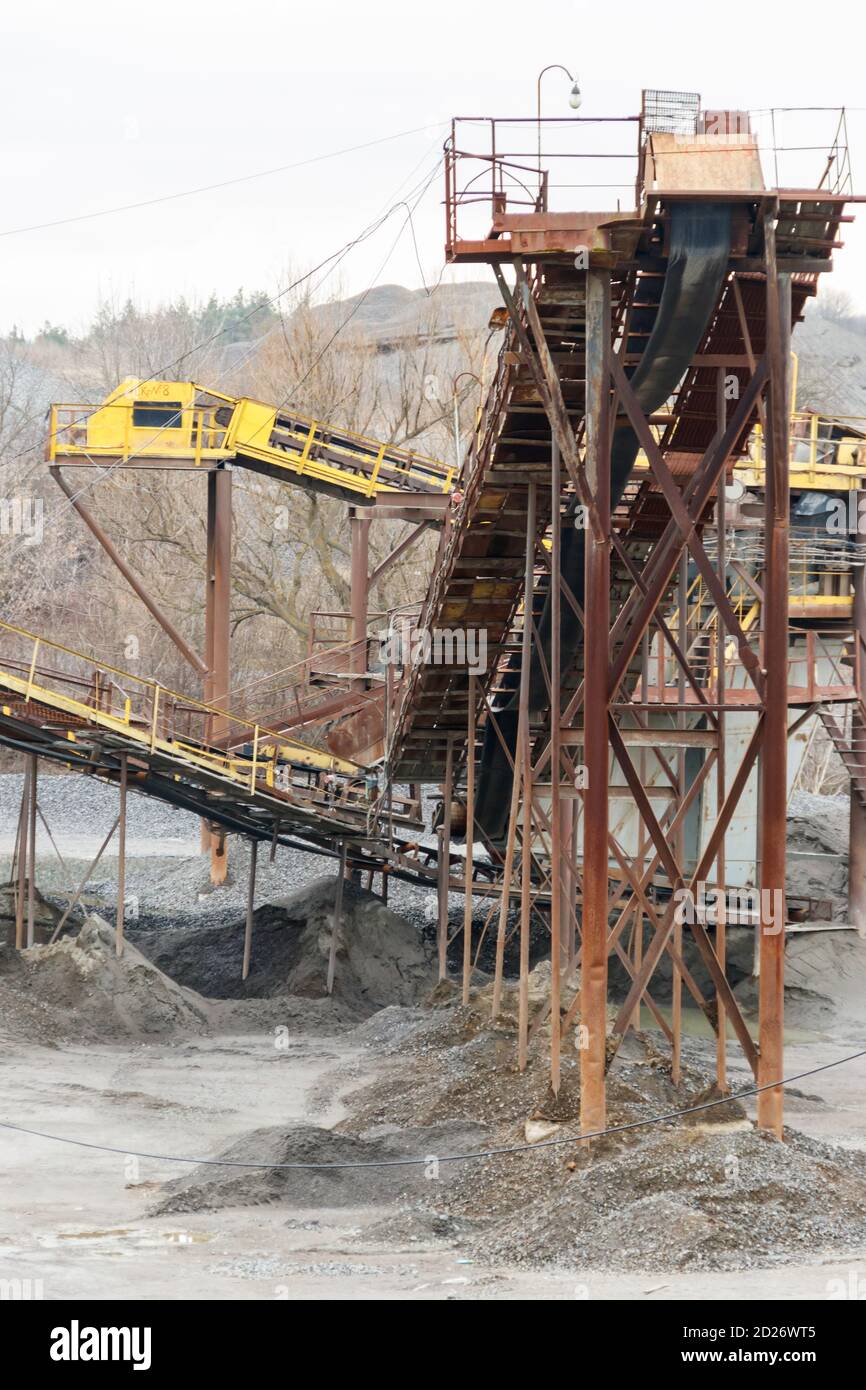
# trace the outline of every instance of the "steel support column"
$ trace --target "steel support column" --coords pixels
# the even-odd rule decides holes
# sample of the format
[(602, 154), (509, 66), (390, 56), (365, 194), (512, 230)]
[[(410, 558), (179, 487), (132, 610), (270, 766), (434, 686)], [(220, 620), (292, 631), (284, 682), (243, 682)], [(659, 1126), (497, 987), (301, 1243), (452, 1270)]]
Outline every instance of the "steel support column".
[(550, 865), (551, 869), (550, 890), (551, 979), (550, 994), (551, 1042), (550, 1058), (552, 1091), (558, 1095), (560, 1084), (562, 933), (563, 800), (561, 793), (561, 587), (561, 486), (559, 449), (556, 440), (551, 438), (551, 585), (550, 591), (551, 627), (550, 662), (551, 709), (550, 771), (551, 789), (550, 824), (551, 836)]
[(466, 769), (466, 811), (464, 901), (462, 1002), (465, 1006), (469, 1004), (472, 971), (473, 853), (475, 830), (475, 766), (477, 679), (473, 673), (468, 676), (468, 713)]
[(251, 961), (251, 952), (254, 918), (254, 907), (256, 884), (258, 840), (252, 839), (250, 846), (250, 860), (246, 909), (245, 928), (242, 967), (242, 982), (248, 978)]
[(606, 1112), (605, 1087), (608, 954), (608, 793), (609, 771), (608, 717), (610, 570), (610, 272), (592, 269), (587, 272), (586, 368), (586, 472), (603, 534), (599, 539), (590, 527), (586, 534), (585, 589), (585, 616), (584, 737), (583, 754), (586, 771), (583, 825), (583, 893), (581, 975), (580, 1123), (584, 1131), (604, 1128)]
[[(861, 936), (866, 937), (866, 809), (864, 805), (862, 788), (856, 787), (853, 777), (850, 788), (848, 919), (857, 929)], [(862, 759), (866, 750), (866, 718), (863, 713), (866, 706), (866, 567), (854, 570), (853, 625), (854, 653), (854, 672), (857, 696), (852, 712), (851, 747), (856, 759)]]
[[(783, 1077), (786, 832), (787, 811), (789, 526), (789, 447), (788, 374), (791, 315), (791, 278), (777, 272), (774, 217), (769, 215), (766, 224), (767, 355), (769, 371), (765, 513), (765, 545), (766, 567), (763, 611), (764, 725), (760, 780), (761, 894), (759, 961), (759, 1085), (765, 1086)], [(758, 1094), (758, 1126), (783, 1136), (783, 1088), (779, 1084)]]
[[(225, 705), (230, 687), (230, 621), (232, 522), (232, 475), (229, 468), (208, 472), (207, 482), (206, 660), (208, 671), (205, 681), (205, 702), (219, 706)], [(210, 832), (208, 839), (211, 857), (211, 880), (215, 885), (225, 882), (228, 865), (225, 838)], [(210, 721), (210, 739), (215, 742), (228, 734), (228, 727), (225, 718), (214, 716)]]
[(369, 581), (369, 536), (371, 521), (368, 517), (353, 512), (350, 519), (351, 551), (350, 597), (352, 630), (351, 634), (352, 646), (351, 669), (362, 676), (367, 671), (367, 636)]
[(30, 759), (28, 818), (29, 822), (28, 829), (27, 915), (26, 944), (28, 948), (33, 946), (35, 937), (36, 846), (37, 790), (38, 758), (35, 753)]
[(120, 760), (118, 844), (118, 863), (115, 938), (115, 952), (118, 957), (122, 956), (124, 943), (125, 909), (126, 842), (127, 812), (128, 756), (122, 753)]
[(449, 739), (446, 755), (446, 773), (442, 791), (443, 800), (442, 823), (439, 832), (439, 849), (437, 895), (437, 937), (438, 977), (440, 981), (447, 978), (448, 912), (452, 813), (454, 749), (453, 742)]

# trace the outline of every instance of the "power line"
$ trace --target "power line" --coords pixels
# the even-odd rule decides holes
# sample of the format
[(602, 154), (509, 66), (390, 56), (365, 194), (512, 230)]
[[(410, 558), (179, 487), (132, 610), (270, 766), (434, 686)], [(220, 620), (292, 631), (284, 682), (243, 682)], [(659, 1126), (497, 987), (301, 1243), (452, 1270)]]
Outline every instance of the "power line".
[(140, 201), (36, 224), (0, 230), (0, 237), (7, 237), (72, 224), (156, 205), (272, 176), (367, 149), (436, 128), (440, 129), (448, 123), (442, 121), (417, 127), (334, 151), (328, 152), (281, 166)]
[[(353, 249), (374, 234), (398, 207), (405, 206), (405, 202), (401, 200), (390, 207), (357, 235), (288, 285), (269, 298), (254, 305), (249, 312), (231, 324), (227, 324), (193, 345), (179, 356), (158, 368), (149, 376), (139, 380), (123, 394), (115, 398), (115, 403), (135, 393), (143, 385), (163, 378), (171, 371), (196, 353), (202, 351), (225, 334), (230, 327), (234, 328), (275, 305), (287, 295), (332, 262), (338, 264)], [(6, 458), (3, 462), (10, 463), (33, 452), (42, 445), (34, 444)], [(64, 433), (78, 424), (85, 423), (88, 417), (81, 415), (61, 426), (57, 433)], [(34, 415), (22, 423), (20, 429), (35, 422), (38, 417)], [(441, 163), (440, 157), (425, 184), (429, 183)], [(260, 345), (255, 341), (251, 344), (247, 356)], [(231, 370), (238, 370), (235, 362)], [(163, 426), (158, 434), (168, 427)], [(111, 472), (116, 464), (106, 471)]]
[[(283, 289), (263, 304), (257, 305), (238, 322), (246, 321), (265, 307), (272, 306), (304, 282), (310, 279), (326, 266), (329, 267), (316, 287), (318, 289), (341, 261), (357, 246), (374, 234), (399, 207), (409, 207), (407, 200), (412, 197), (420, 190), (415, 206), (427, 190), (442, 162), (441, 155), (437, 160), (432, 170), (410, 189), (405, 199), (394, 202), (383, 210), (380, 214), (357, 235)], [(123, 464), (131, 461), (122, 459), (98, 472), (70, 498), (63, 500), (48, 514), (53, 521), (65, 510), (70, 507), (86, 492), (100, 482), (108, 478)], [(144, 381), (159, 379), (193, 354), (202, 350), (224, 334), (229, 326), (225, 325), (207, 338), (192, 347), (171, 362), (158, 369)], [(231, 370), (236, 371), (241, 363), (261, 346), (261, 340), (254, 340), (239, 361), (232, 364)], [(413, 175), (422, 161), (418, 160), (409, 173), (398, 186), (397, 193), (401, 192), (406, 183)], [(39, 445), (35, 445), (8, 458), (5, 462), (11, 462), (33, 451)], [(406, 226), (405, 222), (382, 265), (386, 264)], [(58, 433), (64, 431), (87, 419), (82, 415), (79, 419), (68, 422)], [(142, 382), (138, 382), (134, 387), (130, 387), (123, 395), (128, 396), (138, 390)], [(328, 342), (329, 347), (345, 325), (346, 320)], [(44, 582), (46, 578), (45, 569), (40, 564), (39, 568)], [(363, 297), (367, 295), (372, 287), (368, 287)], [(163, 426), (158, 433), (162, 433), (167, 427)], [(137, 457), (139, 453), (134, 453), (131, 458)], [(411, 219), (411, 210), (409, 210), (409, 220)]]
[[(779, 1080), (750, 1087), (735, 1093), (691, 1106), (597, 1130), (541, 1141), (440, 1156), (436, 1156), (438, 1163), (454, 1163), (509, 1155), (582, 1142), (669, 1122), (800, 1081), (866, 1056), (866, 1048), (855, 1053)], [(43, 1139), (89, 1150), (161, 1161), (203, 1166), (213, 1166), (257, 1170), (328, 1171), (419, 1166), (426, 1166), (430, 1161), (430, 1155), (380, 1160), (315, 1163), (298, 1162), (278, 1163), (221, 1159), (198, 1158), (139, 1151), (61, 1136), (10, 1122), (0, 1121), (0, 1128)]]

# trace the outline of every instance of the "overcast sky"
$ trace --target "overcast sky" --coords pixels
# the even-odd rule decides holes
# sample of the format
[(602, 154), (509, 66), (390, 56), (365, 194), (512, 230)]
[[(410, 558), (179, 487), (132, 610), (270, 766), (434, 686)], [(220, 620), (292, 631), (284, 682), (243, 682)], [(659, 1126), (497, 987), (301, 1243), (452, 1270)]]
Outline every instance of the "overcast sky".
[[(181, 294), (194, 299), (260, 288), (273, 292), (346, 242), (432, 171), (452, 114), (532, 115), (537, 72), (547, 63), (562, 62), (579, 75), (585, 98), (580, 115), (619, 116), (637, 113), (642, 86), (695, 90), (707, 106), (757, 109), (866, 103), (862, 95), (862, 6), (833, 5), (831, 26), (810, 3), (761, 3), (750, 7), (668, 2), (654, 25), (646, 2), (595, 3), (439, 0), (428, 5), (387, 0), (281, 0), (172, 0), (134, 4), (103, 0), (31, 0), (13, 7), (5, 0), (2, 55), (2, 232), (154, 198), (289, 164), (419, 127), (425, 128), (371, 148), (226, 188), (66, 225), (0, 236), (0, 331), (15, 323), (30, 335), (48, 318), (76, 332), (88, 323), (100, 299), (153, 305)], [(342, 263), (321, 288), (355, 293), (375, 281), (419, 286), (422, 277), (408, 232), (393, 246), (404, 217), (398, 213)], [(435, 282), (442, 269), (442, 176), (436, 175), (414, 218), (424, 278)], [(866, 312), (866, 206), (860, 228), (846, 228), (834, 278)], [(553, 72), (544, 81), (544, 115), (569, 114), (567, 79)], [(849, 129), (856, 188), (866, 154), (866, 112), (851, 111)], [(582, 205), (615, 206), (615, 197), (600, 193)], [(830, 137), (829, 117), (823, 117), (814, 144)]]

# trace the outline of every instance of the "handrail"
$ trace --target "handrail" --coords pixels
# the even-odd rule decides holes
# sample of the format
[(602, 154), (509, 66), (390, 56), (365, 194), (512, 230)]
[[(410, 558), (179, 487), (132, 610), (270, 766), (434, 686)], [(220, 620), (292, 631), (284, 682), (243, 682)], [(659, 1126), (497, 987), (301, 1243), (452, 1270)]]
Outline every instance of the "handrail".
[[(214, 703), (201, 701), (170, 688), (152, 678), (141, 676), (125, 671), (65, 645), (39, 636), (21, 627), (0, 621), (0, 632), (11, 633), (32, 643), (39, 648), (49, 648), (85, 663), (94, 671), (109, 673), (150, 693), (152, 710), (157, 710), (161, 700), (166, 699), (179, 705), (185, 712), (199, 714), (211, 725), (218, 720), (223, 720), (259, 735), (259, 739), (272, 740), (288, 752), (295, 750), (300, 753), (313, 756), (317, 762), (323, 758), (321, 750), (300, 740), (288, 737), (253, 721), (245, 719)], [(58, 674), (51, 677), (59, 683), (68, 680), (78, 682), (74, 677)], [(340, 760), (348, 765), (348, 760), (331, 759), (335, 766)], [(130, 699), (126, 696), (127, 708)]]

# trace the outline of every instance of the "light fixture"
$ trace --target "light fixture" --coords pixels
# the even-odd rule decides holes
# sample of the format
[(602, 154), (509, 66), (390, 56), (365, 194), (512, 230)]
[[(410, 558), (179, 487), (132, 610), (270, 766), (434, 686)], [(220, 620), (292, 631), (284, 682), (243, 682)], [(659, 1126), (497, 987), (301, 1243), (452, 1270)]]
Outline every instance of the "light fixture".
[(578, 81), (575, 80), (571, 89), (569, 100), (569, 105), (575, 110), (579, 109), (582, 103), (582, 96)]

